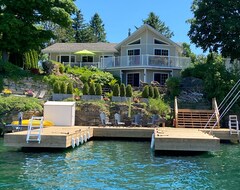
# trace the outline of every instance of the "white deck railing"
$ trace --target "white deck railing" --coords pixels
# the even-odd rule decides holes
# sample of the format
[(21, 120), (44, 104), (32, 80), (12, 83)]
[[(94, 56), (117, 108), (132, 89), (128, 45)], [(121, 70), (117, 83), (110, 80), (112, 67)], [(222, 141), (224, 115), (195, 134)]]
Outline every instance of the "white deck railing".
[(190, 58), (184, 57), (163, 56), (145, 55), (137, 55), (135, 56), (123, 56), (113, 57), (103, 58), (100, 63), (100, 68), (104, 68), (123, 67), (136, 67), (140, 66), (155, 67), (166, 67), (171, 68), (175, 67), (183, 69), (189, 67), (190, 65)]

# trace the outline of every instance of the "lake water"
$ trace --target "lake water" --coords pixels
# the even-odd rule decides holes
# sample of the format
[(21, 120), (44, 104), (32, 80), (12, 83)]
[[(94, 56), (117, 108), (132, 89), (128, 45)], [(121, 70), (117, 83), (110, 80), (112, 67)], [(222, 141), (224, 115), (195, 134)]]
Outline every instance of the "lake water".
[(240, 189), (240, 145), (221, 144), (221, 151), (192, 156), (168, 156), (154, 155), (150, 149), (150, 142), (104, 141), (90, 141), (79, 147), (58, 152), (22, 152), (18, 149), (3, 147), (3, 139), (0, 139), (0, 190), (19, 190), (23, 189), (34, 190), (56, 189), (63, 190), (67, 189), (74, 190), (78, 189), (95, 190), (101, 189), (108, 190), (117, 189), (121, 190), (134, 189), (142, 190), (167, 189), (217, 189), (221, 190), (226, 189), (232, 190), (236, 189)]

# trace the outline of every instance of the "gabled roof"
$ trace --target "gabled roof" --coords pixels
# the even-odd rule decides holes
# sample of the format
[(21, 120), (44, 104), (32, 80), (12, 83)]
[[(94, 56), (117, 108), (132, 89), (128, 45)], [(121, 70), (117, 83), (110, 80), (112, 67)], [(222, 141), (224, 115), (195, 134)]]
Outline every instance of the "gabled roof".
[(155, 29), (149, 25), (148, 24), (144, 24), (133, 33), (125, 39), (114, 48), (119, 49), (120, 49), (120, 47), (124, 44), (128, 42), (130, 42), (137, 36), (143, 32), (145, 32), (147, 30), (151, 31), (162, 39), (169, 44), (175, 46), (179, 48), (181, 48), (181, 46), (180, 46), (174, 42), (170, 39), (166, 37), (160, 33)]
[(78, 51), (80, 51), (86, 49), (93, 52), (117, 52), (116, 48), (115, 50), (116, 43), (104, 43), (100, 42), (98, 43), (57, 43), (53, 44), (42, 50), (43, 53), (72, 53)]

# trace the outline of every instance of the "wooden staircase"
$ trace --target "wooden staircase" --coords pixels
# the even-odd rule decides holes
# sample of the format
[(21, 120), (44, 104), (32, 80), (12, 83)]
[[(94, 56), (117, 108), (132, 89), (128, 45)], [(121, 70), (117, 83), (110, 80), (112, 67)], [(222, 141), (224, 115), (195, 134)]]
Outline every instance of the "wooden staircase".
[(216, 129), (217, 128), (220, 128), (219, 121), (219, 115), (216, 102), (214, 98), (213, 103), (213, 109), (211, 110), (183, 109), (178, 109), (177, 100), (177, 98), (175, 98), (175, 115), (176, 127), (183, 128), (208, 128), (212, 129), (214, 125)]

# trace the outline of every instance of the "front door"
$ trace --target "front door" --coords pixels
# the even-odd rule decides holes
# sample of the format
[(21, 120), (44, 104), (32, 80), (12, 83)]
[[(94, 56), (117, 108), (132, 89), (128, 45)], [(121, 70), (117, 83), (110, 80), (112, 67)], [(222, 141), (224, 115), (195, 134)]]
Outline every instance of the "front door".
[(127, 84), (130, 84), (132, 86), (139, 87), (139, 73), (130, 73), (128, 74), (127, 75)]

